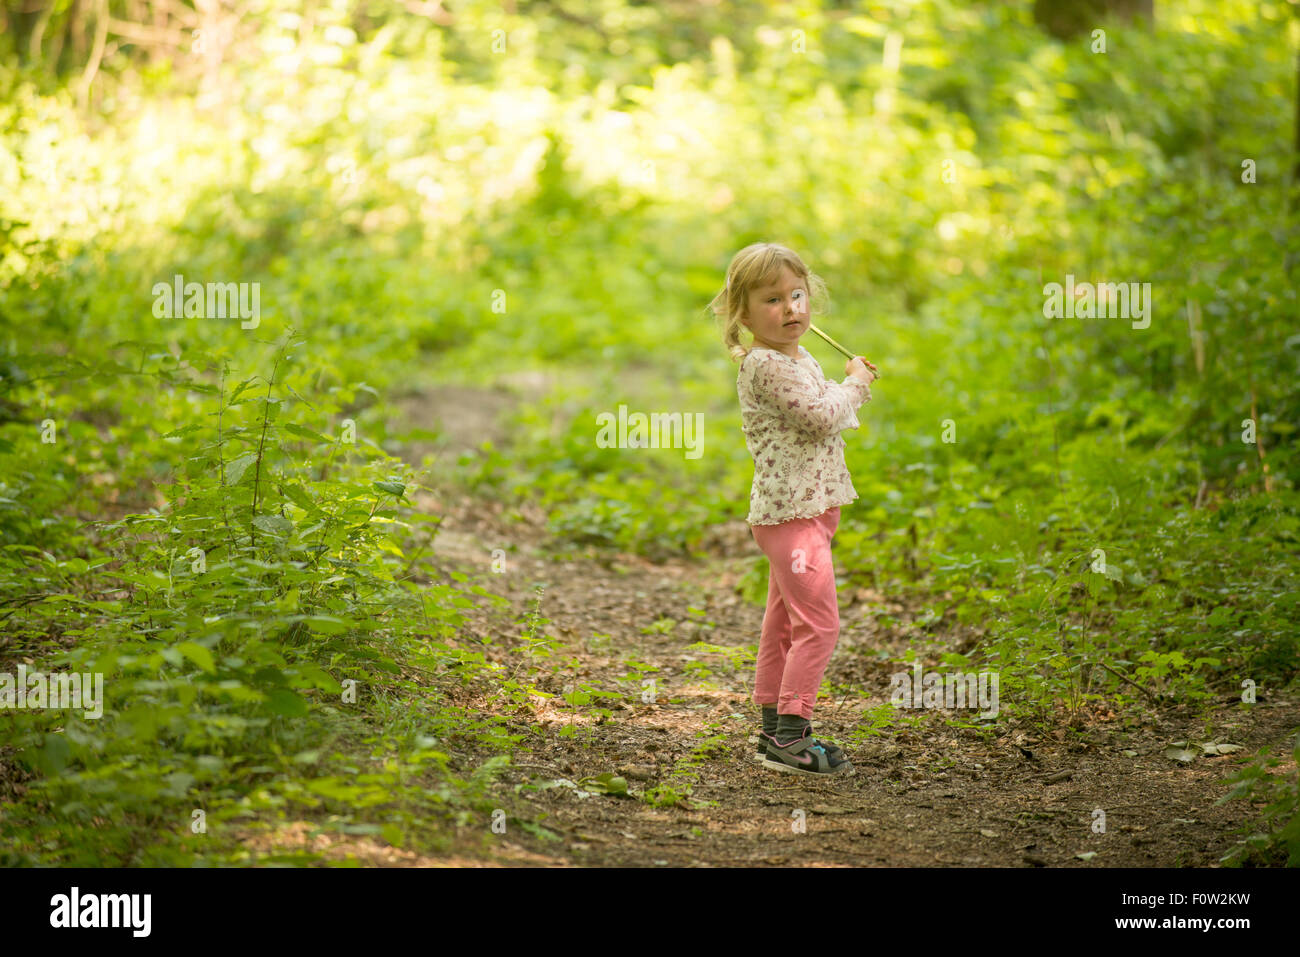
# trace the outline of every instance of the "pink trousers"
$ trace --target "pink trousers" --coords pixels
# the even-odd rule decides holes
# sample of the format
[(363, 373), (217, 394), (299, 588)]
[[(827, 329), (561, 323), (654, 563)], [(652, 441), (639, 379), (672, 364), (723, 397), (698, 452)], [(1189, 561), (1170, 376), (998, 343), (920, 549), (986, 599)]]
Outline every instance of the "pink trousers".
[(770, 561), (768, 596), (757, 657), (754, 698), (756, 704), (777, 703), (778, 713), (812, 717), (818, 689), (839, 635), (839, 615), (830, 543), (839, 523), (840, 509), (837, 505), (814, 518), (795, 519), (776, 525), (751, 525), (752, 536)]

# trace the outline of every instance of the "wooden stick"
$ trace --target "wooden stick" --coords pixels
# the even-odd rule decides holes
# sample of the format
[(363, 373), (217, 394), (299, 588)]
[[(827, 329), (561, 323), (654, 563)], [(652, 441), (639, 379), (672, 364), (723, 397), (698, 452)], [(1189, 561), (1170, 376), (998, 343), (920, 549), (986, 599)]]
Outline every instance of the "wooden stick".
[[(847, 358), (851, 360), (857, 358), (856, 356), (821, 330), (815, 324), (809, 323), (810, 330), (816, 334)], [(875, 378), (879, 379), (881, 375), (873, 369), (872, 371)]]
[(857, 357), (825, 333), (820, 330), (816, 325), (810, 323), (809, 327), (811, 331), (818, 335), (830, 345), (841, 353), (847, 358), (851, 360)]

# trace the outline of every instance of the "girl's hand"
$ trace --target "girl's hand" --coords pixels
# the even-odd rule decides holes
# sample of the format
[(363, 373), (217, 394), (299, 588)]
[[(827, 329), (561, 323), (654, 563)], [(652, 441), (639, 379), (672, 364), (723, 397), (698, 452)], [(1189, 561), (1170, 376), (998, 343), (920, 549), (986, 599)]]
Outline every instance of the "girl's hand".
[(864, 380), (868, 385), (879, 376), (877, 369), (866, 357), (858, 356), (846, 363), (846, 374)]

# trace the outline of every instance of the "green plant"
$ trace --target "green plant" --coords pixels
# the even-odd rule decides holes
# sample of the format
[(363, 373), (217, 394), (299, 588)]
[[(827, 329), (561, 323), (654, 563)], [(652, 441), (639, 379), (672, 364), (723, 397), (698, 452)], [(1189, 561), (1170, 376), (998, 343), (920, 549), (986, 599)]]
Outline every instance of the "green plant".
[(1290, 769), (1279, 774), (1273, 771), (1283, 763), (1280, 756), (1270, 755), (1270, 748), (1262, 747), (1256, 758), (1239, 769), (1228, 781), (1234, 785), (1229, 793), (1217, 801), (1217, 806), (1235, 800), (1246, 800), (1263, 806), (1257, 819), (1237, 832), (1246, 835), (1234, 848), (1221, 858), (1221, 862), (1234, 866), (1256, 863), (1266, 866), (1300, 867), (1300, 780), (1297, 776), (1297, 767), (1300, 763), (1300, 735), (1297, 734), (1289, 761)]
[(1166, 652), (1148, 651), (1139, 656), (1138, 661), (1148, 663), (1134, 669), (1134, 676), (1138, 681), (1149, 680), (1157, 692), (1203, 701), (1213, 695), (1205, 686), (1205, 676), (1200, 672), (1205, 666), (1216, 667), (1220, 665), (1219, 659), (1207, 657), (1189, 659), (1177, 650)]
[(910, 713), (888, 702), (864, 710), (857, 724), (848, 734), (848, 744), (857, 745), (865, 741), (879, 736), (887, 729), (898, 727), (920, 727), (923, 718), (920, 713)]
[(678, 759), (665, 782), (645, 790), (639, 795), (642, 800), (653, 806), (668, 806), (676, 804), (692, 804), (703, 807), (708, 802), (692, 801), (691, 796), (694, 785), (699, 779), (701, 767), (712, 758), (725, 751), (728, 747), (726, 734), (719, 732), (717, 722), (709, 722), (704, 729), (696, 733), (697, 743), (688, 754)]

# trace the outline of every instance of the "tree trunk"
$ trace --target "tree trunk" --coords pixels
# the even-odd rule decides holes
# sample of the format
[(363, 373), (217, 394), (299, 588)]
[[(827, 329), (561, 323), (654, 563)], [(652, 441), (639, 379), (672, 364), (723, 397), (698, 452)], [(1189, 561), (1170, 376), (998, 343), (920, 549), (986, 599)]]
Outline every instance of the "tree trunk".
[(1065, 40), (1098, 27), (1101, 20), (1112, 17), (1132, 21), (1139, 18), (1149, 25), (1154, 23), (1154, 0), (1035, 0), (1033, 14), (1036, 24), (1059, 39)]
[[(1293, 204), (1297, 195), (1300, 191), (1300, 47), (1297, 47), (1297, 80), (1295, 126), (1295, 152), (1293, 169), (1292, 192)], [(1300, 11), (1297, 11), (1297, 16), (1300, 17)]]

